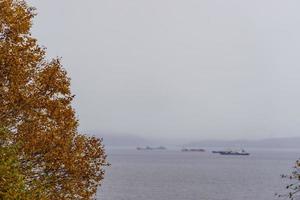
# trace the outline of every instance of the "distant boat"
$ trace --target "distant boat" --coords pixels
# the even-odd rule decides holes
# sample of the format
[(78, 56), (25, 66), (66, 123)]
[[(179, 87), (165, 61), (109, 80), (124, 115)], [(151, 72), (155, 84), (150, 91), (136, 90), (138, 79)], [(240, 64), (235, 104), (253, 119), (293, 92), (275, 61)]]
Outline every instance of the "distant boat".
[(166, 150), (167, 148), (163, 146), (159, 146), (159, 147), (153, 149), (160, 150)]
[(220, 151), (219, 154), (224, 155), (237, 155), (244, 156), (248, 156), (251, 154), (247, 152), (243, 149), (239, 151), (231, 151), (233, 150), (227, 151)]
[(138, 147), (135, 149), (140, 150), (152, 150), (152, 148), (148, 146), (146, 147)]
[(213, 151), (211, 152), (216, 154), (217, 153), (220, 153), (218, 154), (222, 153), (226, 151)]
[(166, 150), (166, 147), (161, 146), (157, 147), (153, 147), (147, 146), (145, 147), (138, 147), (135, 149), (140, 150)]
[(185, 152), (205, 152), (205, 149), (201, 149), (200, 147), (200, 149), (196, 148), (184, 148), (180, 151)]

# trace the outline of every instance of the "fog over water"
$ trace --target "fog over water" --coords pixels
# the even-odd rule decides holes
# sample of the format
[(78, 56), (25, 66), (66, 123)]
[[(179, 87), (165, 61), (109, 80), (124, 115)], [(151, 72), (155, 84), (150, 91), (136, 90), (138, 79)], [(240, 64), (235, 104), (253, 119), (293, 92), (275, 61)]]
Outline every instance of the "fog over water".
[(250, 1), (230, 0), (223, 1), (211, 0), (99, 0), (80, 1), (54, 0), (50, 1), (30, 0), (31, 4), (37, 8), (38, 15), (34, 21), (33, 34), (38, 38), (40, 43), (48, 48), (49, 57), (61, 56), (65, 67), (72, 78), (72, 89), (76, 96), (74, 105), (80, 120), (80, 130), (96, 130), (100, 133), (129, 134), (150, 138), (205, 139), (257, 139), (271, 137), (287, 137), (298, 136), (300, 132), (300, 105), (300, 71), (299, 66), (300, 38), (300, 14), (299, 9), (300, 1), (294, 0), (283, 1), (275, 0), (254, 0)]

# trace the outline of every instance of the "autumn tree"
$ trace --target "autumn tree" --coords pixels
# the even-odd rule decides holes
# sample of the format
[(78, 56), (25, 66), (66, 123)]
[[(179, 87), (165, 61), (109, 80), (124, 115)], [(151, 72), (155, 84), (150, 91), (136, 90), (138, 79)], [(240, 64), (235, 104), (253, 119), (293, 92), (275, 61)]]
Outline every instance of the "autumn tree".
[(11, 200), (21, 199), (26, 200), (30, 200), (33, 196), (26, 191), (25, 186), (25, 178), (23, 174), (22, 175), (21, 165), (20, 161), (18, 157), (18, 146), (14, 141), (11, 134), (7, 133), (9, 132), (3, 128), (0, 128), (0, 199)]
[(290, 182), (286, 187), (286, 189), (289, 191), (285, 194), (277, 194), (277, 196), (290, 199), (293, 200), (299, 200), (300, 198), (300, 160), (297, 160), (295, 164), (294, 169), (290, 175), (282, 175), (282, 178), (290, 180)]
[(59, 59), (53, 59), (49, 61), (45, 58), (45, 49), (39, 46), (36, 39), (31, 36), (30, 31), (32, 20), (36, 11), (21, 0), (0, 0), (0, 127), (5, 127), (20, 146), (18, 150), (18, 157), (25, 180), (26, 190), (31, 191), (43, 191), (42, 197), (46, 199), (91, 199), (95, 193), (103, 178), (104, 172), (103, 168), (106, 164), (106, 157), (101, 140), (94, 137), (90, 137), (77, 133), (78, 122), (71, 104), (74, 97), (70, 90), (70, 79), (61, 64)]

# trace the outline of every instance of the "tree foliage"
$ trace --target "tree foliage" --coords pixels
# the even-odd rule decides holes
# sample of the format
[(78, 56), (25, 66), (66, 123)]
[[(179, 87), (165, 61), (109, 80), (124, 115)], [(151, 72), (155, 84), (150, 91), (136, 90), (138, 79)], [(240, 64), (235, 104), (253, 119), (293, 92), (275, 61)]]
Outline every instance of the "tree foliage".
[(290, 180), (290, 182), (286, 187), (287, 191), (288, 190), (287, 194), (277, 194), (278, 197), (282, 197), (287, 198), (293, 200), (299, 200), (300, 198), (300, 160), (297, 160), (295, 164), (294, 169), (290, 175), (282, 175), (282, 179), (283, 178)]
[(88, 137), (77, 132), (78, 122), (71, 104), (74, 97), (70, 90), (70, 81), (58, 58), (48, 61), (45, 57), (45, 50), (38, 45), (36, 39), (31, 36), (30, 31), (32, 19), (35, 15), (35, 10), (27, 5), (23, 0), (0, 0), (0, 127), (6, 127), (20, 145), (18, 149), (18, 157), (25, 180), (26, 189), (30, 191), (43, 191), (43, 198), (50, 199), (90, 199), (95, 193), (103, 178), (104, 172), (103, 168), (107, 163), (102, 141), (94, 137)]
[(18, 158), (18, 154), (17, 145), (13, 141), (12, 137), (7, 131), (0, 127), (0, 199), (12, 200), (19, 199), (30, 200), (29, 195), (26, 191), (25, 186), (25, 179), (21, 171), (21, 166), (20, 162)]

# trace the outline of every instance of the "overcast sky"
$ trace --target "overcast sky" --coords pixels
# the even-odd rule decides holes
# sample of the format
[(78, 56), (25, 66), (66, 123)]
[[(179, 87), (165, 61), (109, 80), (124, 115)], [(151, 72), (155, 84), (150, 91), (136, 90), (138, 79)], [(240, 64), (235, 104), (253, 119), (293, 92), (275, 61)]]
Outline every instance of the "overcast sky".
[(49, 57), (62, 57), (64, 65), (72, 79), (72, 91), (76, 94), (75, 107), (80, 120), (80, 129), (122, 134), (133, 134), (148, 137), (204, 139), (251, 139), (271, 137), (300, 136), (300, 0), (253, 0), (249, 1), (233, 0), (70, 0), (54, 0), (48, 1), (30, 0), (31, 5), (37, 8), (38, 16), (34, 19), (33, 33), (47, 49)]

